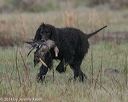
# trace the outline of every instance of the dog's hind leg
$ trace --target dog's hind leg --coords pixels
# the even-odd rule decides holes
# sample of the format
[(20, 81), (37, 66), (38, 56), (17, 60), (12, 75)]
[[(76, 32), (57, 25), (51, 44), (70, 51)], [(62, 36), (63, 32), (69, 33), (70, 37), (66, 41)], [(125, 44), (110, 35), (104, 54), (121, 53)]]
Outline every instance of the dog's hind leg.
[(81, 61), (75, 61), (71, 64), (70, 65), (70, 66), (74, 73), (74, 79), (75, 81), (78, 77), (79, 79), (79, 80), (83, 82), (83, 81), (87, 79), (87, 77), (82, 71), (80, 67), (81, 63)]

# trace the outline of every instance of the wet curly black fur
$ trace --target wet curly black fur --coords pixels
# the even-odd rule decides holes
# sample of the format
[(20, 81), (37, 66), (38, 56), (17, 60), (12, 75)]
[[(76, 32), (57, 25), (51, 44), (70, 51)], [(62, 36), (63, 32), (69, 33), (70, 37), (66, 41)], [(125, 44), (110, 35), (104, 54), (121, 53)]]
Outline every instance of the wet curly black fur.
[[(107, 26), (105, 26), (97, 31), (90, 34), (86, 34), (80, 30), (76, 28), (69, 27), (61, 28), (57, 28), (52, 25), (42, 23), (44, 24), (41, 24), (36, 33), (35, 38), (34, 36), (34, 41), (43, 40), (45, 41), (49, 39), (55, 41), (56, 46), (58, 47), (59, 51), (58, 57), (55, 57), (54, 49), (50, 49), (50, 53), (50, 57), (45, 56), (45, 62), (49, 67), (50, 68), (52, 67), (52, 63), (53, 59), (59, 59), (60, 61), (60, 62), (56, 69), (59, 73), (65, 72), (66, 69), (65, 69), (64, 65), (67, 64), (70, 66), (74, 73), (74, 78), (75, 80), (78, 76), (80, 80), (81, 81), (85, 81), (83, 80), (87, 78), (86, 76), (82, 71), (80, 67), (83, 59), (86, 54), (87, 54), (89, 47), (89, 45), (88, 38), (95, 34), (101, 30)], [(38, 75), (39, 79), (42, 80), (42, 76), (44, 76), (46, 75), (48, 70), (46, 70), (45, 66), (42, 65), (40, 68), (40, 71)], [(49, 56), (49, 53), (47, 53), (48, 54)]]

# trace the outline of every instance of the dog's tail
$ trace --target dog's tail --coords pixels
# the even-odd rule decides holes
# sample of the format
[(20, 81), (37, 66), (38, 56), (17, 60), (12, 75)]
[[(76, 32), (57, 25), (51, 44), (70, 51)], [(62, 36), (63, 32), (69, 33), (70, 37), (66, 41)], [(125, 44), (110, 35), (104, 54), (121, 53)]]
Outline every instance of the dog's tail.
[(88, 34), (87, 33), (87, 38), (89, 38), (94, 35), (98, 33), (100, 31), (107, 27), (108, 26), (105, 26), (101, 28), (92, 33)]

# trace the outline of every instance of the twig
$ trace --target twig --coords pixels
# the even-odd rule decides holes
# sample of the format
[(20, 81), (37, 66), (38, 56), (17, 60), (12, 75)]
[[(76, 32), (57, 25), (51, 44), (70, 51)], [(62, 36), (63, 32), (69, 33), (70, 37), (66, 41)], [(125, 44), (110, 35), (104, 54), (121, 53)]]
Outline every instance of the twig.
[(125, 58), (124, 69), (125, 81), (126, 87), (127, 87), (128, 75), (128, 71), (127, 66), (128, 68), (127, 63), (127, 54), (125, 54)]
[(103, 68), (102, 70), (103, 66), (103, 56), (101, 56), (101, 60), (100, 71), (100, 85), (102, 85), (102, 72)]
[(93, 65), (93, 49), (91, 49), (91, 74), (92, 80), (91, 81), (93, 85), (93, 72), (94, 74)]
[[(112, 94), (104, 87), (104, 86), (99, 83), (98, 82), (97, 80), (97, 84), (106, 92), (110, 95)], [(93, 80), (95, 81), (94, 78)]]
[(95, 79), (94, 89), (96, 89), (96, 85), (98, 81), (98, 79), (100, 75), (100, 71), (101, 73), (100, 69), (99, 72), (98, 72), (96, 80)]
[(18, 57), (17, 59), (18, 55), (18, 48), (17, 46), (16, 53), (16, 59), (15, 57), (16, 64), (16, 68), (17, 72), (20, 85), (21, 88), (21, 83), (22, 85), (20, 74), (18, 66)]
[(13, 88), (11, 82), (11, 78), (9, 77), (7, 69), (6, 70), (6, 75), (8, 76), (6, 76), (10, 87), (12, 92), (13, 98), (14, 96)]
[(54, 67), (53, 69), (53, 83), (55, 78), (54, 71)]
[(25, 70), (25, 73), (26, 77), (29, 81), (30, 84), (29, 73), (29, 69), (27, 65), (26, 64), (21, 51), (20, 50), (20, 55), (22, 59)]

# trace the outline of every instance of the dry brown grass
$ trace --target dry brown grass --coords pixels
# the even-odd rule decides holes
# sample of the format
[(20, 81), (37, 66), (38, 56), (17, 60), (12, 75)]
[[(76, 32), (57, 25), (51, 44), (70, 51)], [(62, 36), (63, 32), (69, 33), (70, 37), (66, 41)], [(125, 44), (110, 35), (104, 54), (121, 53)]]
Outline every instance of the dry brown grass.
[[(128, 24), (126, 21), (128, 20), (127, 11), (117, 12), (111, 11), (107, 9), (102, 10), (92, 9), (87, 9), (89, 8), (81, 10), (78, 9), (74, 10), (70, 9), (65, 11), (59, 12), (40, 13), (24, 13), (18, 14), (20, 13), (10, 14), (1, 14), (0, 17), (0, 36), (1, 38), (0, 45), (14, 45), (16, 42), (16, 44), (25, 40), (31, 39), (33, 38), (38, 27), (42, 22), (49, 23), (54, 25), (58, 27), (61, 27), (70, 26), (78, 28), (87, 33), (91, 32), (105, 25), (109, 25), (108, 26), (107, 30), (101, 32), (104, 33), (96, 35), (94, 38), (96, 41), (101, 40), (105, 33), (105, 38), (108, 34), (108, 38), (111, 38), (111, 35), (108, 33), (111, 32), (127, 32)], [(127, 38), (125, 34), (127, 33), (123, 34), (123, 38)]]
[(126, 0), (92, 0), (88, 1), (90, 5), (94, 5), (92, 6), (97, 5), (99, 5), (108, 4), (111, 8), (116, 9), (120, 9), (118, 8), (122, 9), (120, 8), (126, 8), (128, 5), (128, 1)]
[[(85, 83), (81, 83), (78, 81), (74, 82), (73, 80), (68, 80), (73, 77), (73, 73), (69, 67), (67, 67), (67, 71), (63, 74), (58, 74), (55, 70), (55, 78), (53, 82), (52, 77), (52, 71), (49, 71), (43, 84), (39, 83), (36, 82), (36, 77), (37, 71), (40, 69), (34, 68), (33, 69), (33, 65), (32, 61), (33, 57), (31, 56), (28, 58), (25, 57), (28, 51), (25, 47), (20, 48), (16, 48), (0, 49), (0, 56), (1, 60), (0, 69), (1, 67), (0, 74), (0, 95), (2, 98), (27, 99), (31, 98), (36, 98), (41, 101), (38, 102), (71, 102), (107, 102), (127, 102), (128, 100), (127, 81), (127, 64), (128, 59), (127, 54), (128, 56), (127, 49), (128, 51), (127, 42), (126, 44), (114, 45), (111, 43), (100, 43), (100, 44), (92, 46), (84, 61), (83, 62), (82, 67), (81, 65), (83, 72), (87, 73), (88, 79)], [(119, 73), (114, 73), (110, 70), (115, 69), (119, 70)], [(59, 63), (55, 62), (54, 64), (55, 64), (54, 68)], [(91, 67), (92, 69), (93, 67), (93, 75), (92, 72)], [(28, 101), (24, 101), (26, 102), (30, 102), (30, 100)], [(106, 75), (106, 71), (107, 69), (107, 73)]]
[[(82, 68), (83, 72), (86, 72), (88, 79), (86, 83), (73, 82), (73, 81), (69, 82), (69, 78), (73, 77), (72, 72), (69, 67), (66, 73), (61, 75), (55, 72), (55, 81), (51, 80), (52, 78), (52, 71), (49, 71), (48, 75), (47, 75), (45, 83), (41, 84), (42, 83), (37, 83), (35, 79), (38, 69), (33, 68), (32, 55), (28, 58), (25, 57), (29, 50), (22, 46), (22, 49), (12, 48), (8, 48), (4, 49), (0, 48), (0, 97), (4, 98), (17, 98), (17, 99), (30, 97), (31, 98), (35, 97), (41, 100), (40, 102), (128, 102), (127, 80), (128, 74), (127, 70), (128, 56), (128, 43), (119, 43), (118, 45), (118, 40), (112, 40), (117, 38), (117, 36), (113, 36), (114, 32), (119, 32), (118, 37), (122, 37), (122, 33), (121, 35), (120, 32), (126, 32), (123, 37), (127, 40), (128, 24), (128, 19), (127, 10), (121, 12), (115, 11), (111, 11), (107, 9), (102, 10), (96, 9), (89, 9), (87, 8), (85, 9), (69, 10), (60, 12), (38, 13), (24, 13), (18, 14), (20, 13), (10, 14), (0, 14), (0, 42), (4, 45), (9, 45), (14, 42), (17, 42), (27, 40), (33, 38), (36, 30), (41, 23), (42, 22), (49, 23), (59, 27), (71, 26), (79, 28), (83, 31), (88, 33), (93, 31), (98, 28), (104, 25), (108, 25), (107, 29), (101, 32), (95, 37), (94, 37), (93, 41), (97, 40), (97, 41), (104, 37), (103, 42), (96, 45), (91, 45), (91, 48), (84, 61), (83, 60)], [(119, 70), (120, 72), (116, 77), (110, 76), (110, 72), (108, 76), (104, 74), (106, 68), (114, 68)], [(104, 41), (105, 37), (106, 38), (112, 41), (112, 43)], [(55, 66), (59, 63), (55, 62)]]

